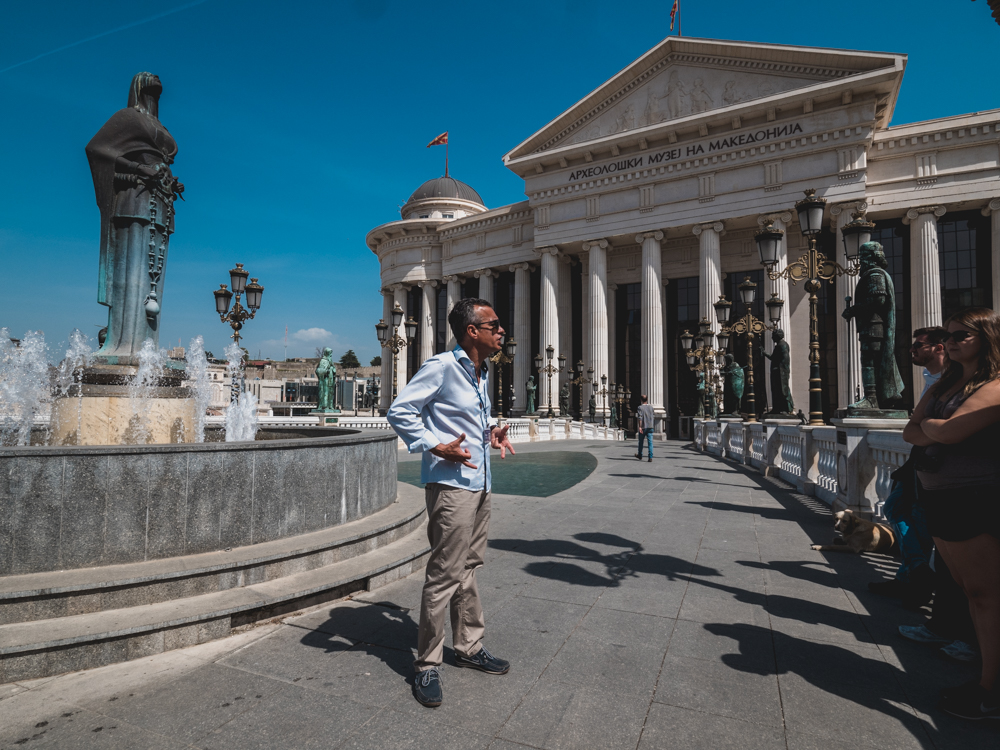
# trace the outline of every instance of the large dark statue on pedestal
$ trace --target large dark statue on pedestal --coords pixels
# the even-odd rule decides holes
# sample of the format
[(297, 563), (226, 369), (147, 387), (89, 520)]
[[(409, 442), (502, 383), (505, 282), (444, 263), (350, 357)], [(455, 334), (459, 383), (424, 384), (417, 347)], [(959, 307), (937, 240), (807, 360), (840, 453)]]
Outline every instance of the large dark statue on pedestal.
[(173, 176), (170, 169), (177, 152), (176, 142), (158, 119), (158, 102), (162, 89), (158, 76), (140, 72), (133, 78), (126, 108), (115, 113), (90, 141), (86, 148), (101, 216), (101, 233), (98, 302), (109, 307), (107, 336), (98, 354), (111, 364), (135, 364), (135, 356), (147, 338), (157, 345), (169, 237), (174, 227), (174, 201), (185, 189)]
[(789, 384), (790, 370), (789, 345), (784, 339), (784, 334), (782, 330), (778, 329), (772, 333), (772, 340), (774, 344), (773, 353), (767, 354), (761, 346), (760, 351), (762, 356), (770, 360), (770, 372), (771, 414), (792, 416), (794, 408), (793, 401)]
[(907, 413), (894, 410), (902, 395), (903, 383), (896, 364), (894, 348), (895, 340), (895, 299), (892, 278), (886, 270), (887, 264), (881, 244), (870, 241), (861, 246), (859, 255), (861, 269), (856, 291), (856, 302), (845, 309), (843, 316), (846, 320), (855, 319), (861, 346), (862, 381), (864, 389), (864, 398), (848, 407), (848, 416), (905, 417)]
[(744, 368), (736, 362), (733, 354), (725, 354), (725, 364), (721, 371), (724, 378), (723, 416), (740, 417), (740, 410), (744, 389)]

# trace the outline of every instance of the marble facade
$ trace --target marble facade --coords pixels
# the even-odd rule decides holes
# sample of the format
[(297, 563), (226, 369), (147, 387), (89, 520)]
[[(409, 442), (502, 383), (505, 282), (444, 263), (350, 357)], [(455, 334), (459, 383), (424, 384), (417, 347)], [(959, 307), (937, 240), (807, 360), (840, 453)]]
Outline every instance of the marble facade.
[[(780, 256), (793, 261), (807, 248), (792, 207), (809, 187), (828, 200), (823, 247), (844, 262), (839, 230), (858, 209), (899, 240), (895, 260), (911, 329), (942, 322), (943, 297), (1000, 303), (1000, 109), (890, 127), (906, 64), (906, 55), (669, 37), (507, 153), (503, 163), (524, 180), (525, 201), (493, 209), (459, 196), (410, 199), (398, 219), (370, 230), (365, 241), (380, 262), (385, 318), (394, 303), (421, 307), (417, 358), (400, 353), (399, 386), (410, 368), (454, 340), (438, 315), (437, 295), (446, 295), (445, 311), (477, 281), (479, 297), (511, 292), (508, 329), (519, 341), (514, 371), (514, 414), (525, 411), (524, 380), (535, 371), (530, 359), (547, 345), (637, 393), (646, 392), (667, 433), (667, 418), (681, 414), (689, 375), (678, 363), (676, 335), (694, 320), (694, 310), (718, 327), (712, 305), (722, 293), (733, 300), (734, 280), (761, 270), (753, 235), (767, 217), (786, 232)], [(826, 291), (825, 354), (831, 379), (830, 410), (853, 402), (861, 379), (852, 331), (839, 317), (854, 281), (844, 277)], [(776, 293), (785, 301), (783, 323), (792, 356), (792, 389), (796, 407), (807, 408), (809, 309), (803, 286), (764, 278), (760, 298)], [(941, 268), (940, 226), (958, 216), (946, 229), (967, 244), (972, 230), (977, 246), (959, 258), (958, 275), (951, 275), (952, 255)], [(757, 373), (758, 404), (766, 389), (766, 366)], [(391, 356), (384, 356), (382, 383), (391, 383)], [(539, 407), (548, 406), (548, 390), (539, 382)], [(695, 276), (697, 305), (685, 306)], [(908, 387), (920, 393), (920, 372), (914, 372)], [(383, 409), (392, 388), (383, 388)]]

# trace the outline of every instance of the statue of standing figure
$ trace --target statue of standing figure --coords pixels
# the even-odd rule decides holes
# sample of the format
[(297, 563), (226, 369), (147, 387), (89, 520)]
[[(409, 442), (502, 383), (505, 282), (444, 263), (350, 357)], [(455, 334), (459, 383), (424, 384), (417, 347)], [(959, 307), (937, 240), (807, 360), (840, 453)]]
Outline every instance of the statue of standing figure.
[(615, 401), (612, 401), (611, 404), (610, 409), (609, 426), (613, 429), (617, 429), (619, 428), (617, 411)]
[(562, 417), (569, 416), (570, 386), (568, 383), (564, 383), (560, 389), (559, 404), (559, 416)]
[(769, 355), (761, 346), (760, 351), (761, 355), (770, 361), (771, 414), (792, 416), (794, 408), (789, 382), (790, 376), (790, 368), (789, 345), (784, 339), (784, 334), (781, 329), (777, 329), (772, 332), (773, 352)]
[(526, 386), (526, 390), (527, 406), (526, 413), (530, 415), (536, 414), (536, 399), (537, 387), (534, 381), (534, 376), (529, 376)]
[(588, 405), (588, 409), (591, 423), (594, 423), (596, 416), (596, 397), (592, 394), (589, 399)]
[(733, 354), (725, 354), (725, 364), (721, 371), (724, 378), (723, 416), (739, 417), (744, 389), (744, 367), (735, 362)]
[(864, 398), (848, 407), (848, 414), (869, 414), (873, 411), (892, 412), (881, 416), (905, 418), (906, 413), (895, 409), (902, 396), (903, 383), (895, 360), (895, 301), (893, 281), (886, 269), (888, 265), (881, 244), (869, 241), (860, 247), (860, 273), (856, 289), (856, 302), (845, 309), (842, 316), (847, 320), (854, 319), (860, 340), (862, 376)]
[(111, 364), (137, 364), (136, 356), (147, 338), (157, 347), (169, 237), (174, 232), (174, 203), (185, 188), (172, 174), (170, 167), (177, 153), (177, 144), (158, 118), (158, 104), (163, 85), (156, 75), (142, 72), (133, 77), (126, 107), (116, 112), (90, 141), (86, 147), (101, 219), (98, 302), (109, 307), (107, 335), (97, 355)]
[(337, 377), (336, 365), (332, 359), (332, 349), (328, 347), (323, 349), (323, 355), (319, 361), (315, 370), (318, 382), (318, 391), (316, 412), (338, 412), (335, 403), (335, 392)]

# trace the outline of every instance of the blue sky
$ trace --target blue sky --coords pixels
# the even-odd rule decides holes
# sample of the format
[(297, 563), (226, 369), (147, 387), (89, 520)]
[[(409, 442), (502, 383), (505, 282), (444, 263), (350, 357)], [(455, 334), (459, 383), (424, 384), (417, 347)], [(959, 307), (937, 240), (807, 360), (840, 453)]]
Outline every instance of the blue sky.
[[(451, 174), (477, 188), (490, 208), (523, 199), (523, 183), (502, 166), (501, 155), (668, 35), (670, 0), (621, 4), (581, 0), (488, 3), (357, 0), (326, 2), (102, 0), (90, 2), (5, 3), (0, 31), (0, 319), (16, 335), (42, 329), (55, 350), (75, 326), (94, 337), (107, 312), (96, 303), (99, 221), (84, 145), (115, 110), (125, 106), (130, 79), (140, 69), (157, 73), (164, 83), (159, 116), (180, 144), (174, 172), (186, 184), (186, 203), (179, 203), (167, 269), (161, 346), (203, 334), (208, 349), (221, 353), (229, 330), (216, 317), (212, 292), (239, 260), (266, 286), (262, 310), (245, 328), (245, 344), (253, 354), (281, 358), (285, 325), (289, 331), (288, 356), (311, 356), (316, 346), (355, 350), (364, 362), (379, 352), (373, 325), (381, 314), (377, 261), (363, 243), (367, 230), (398, 217), (398, 208), (421, 182), (443, 173), (443, 148), (424, 148), (439, 132), (451, 131)], [(904, 52), (910, 56), (893, 125), (1000, 107), (1000, 88), (994, 82), (1000, 32), (984, 0), (886, 0), (861, 7), (830, 3), (681, 0), (685, 36)]]

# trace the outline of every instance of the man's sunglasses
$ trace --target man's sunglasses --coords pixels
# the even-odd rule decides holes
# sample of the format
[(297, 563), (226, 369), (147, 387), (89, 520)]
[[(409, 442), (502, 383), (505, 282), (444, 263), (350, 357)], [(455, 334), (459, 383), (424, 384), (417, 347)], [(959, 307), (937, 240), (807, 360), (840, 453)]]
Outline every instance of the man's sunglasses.
[(951, 332), (944, 334), (943, 341), (946, 342), (950, 339), (956, 343), (960, 343), (973, 336), (977, 335), (977, 332), (973, 332), (960, 330), (958, 331)]
[(496, 333), (500, 328), (501, 324), (499, 319), (493, 319), (495, 320), (484, 323), (478, 324), (474, 327), (479, 328), (489, 328)]

